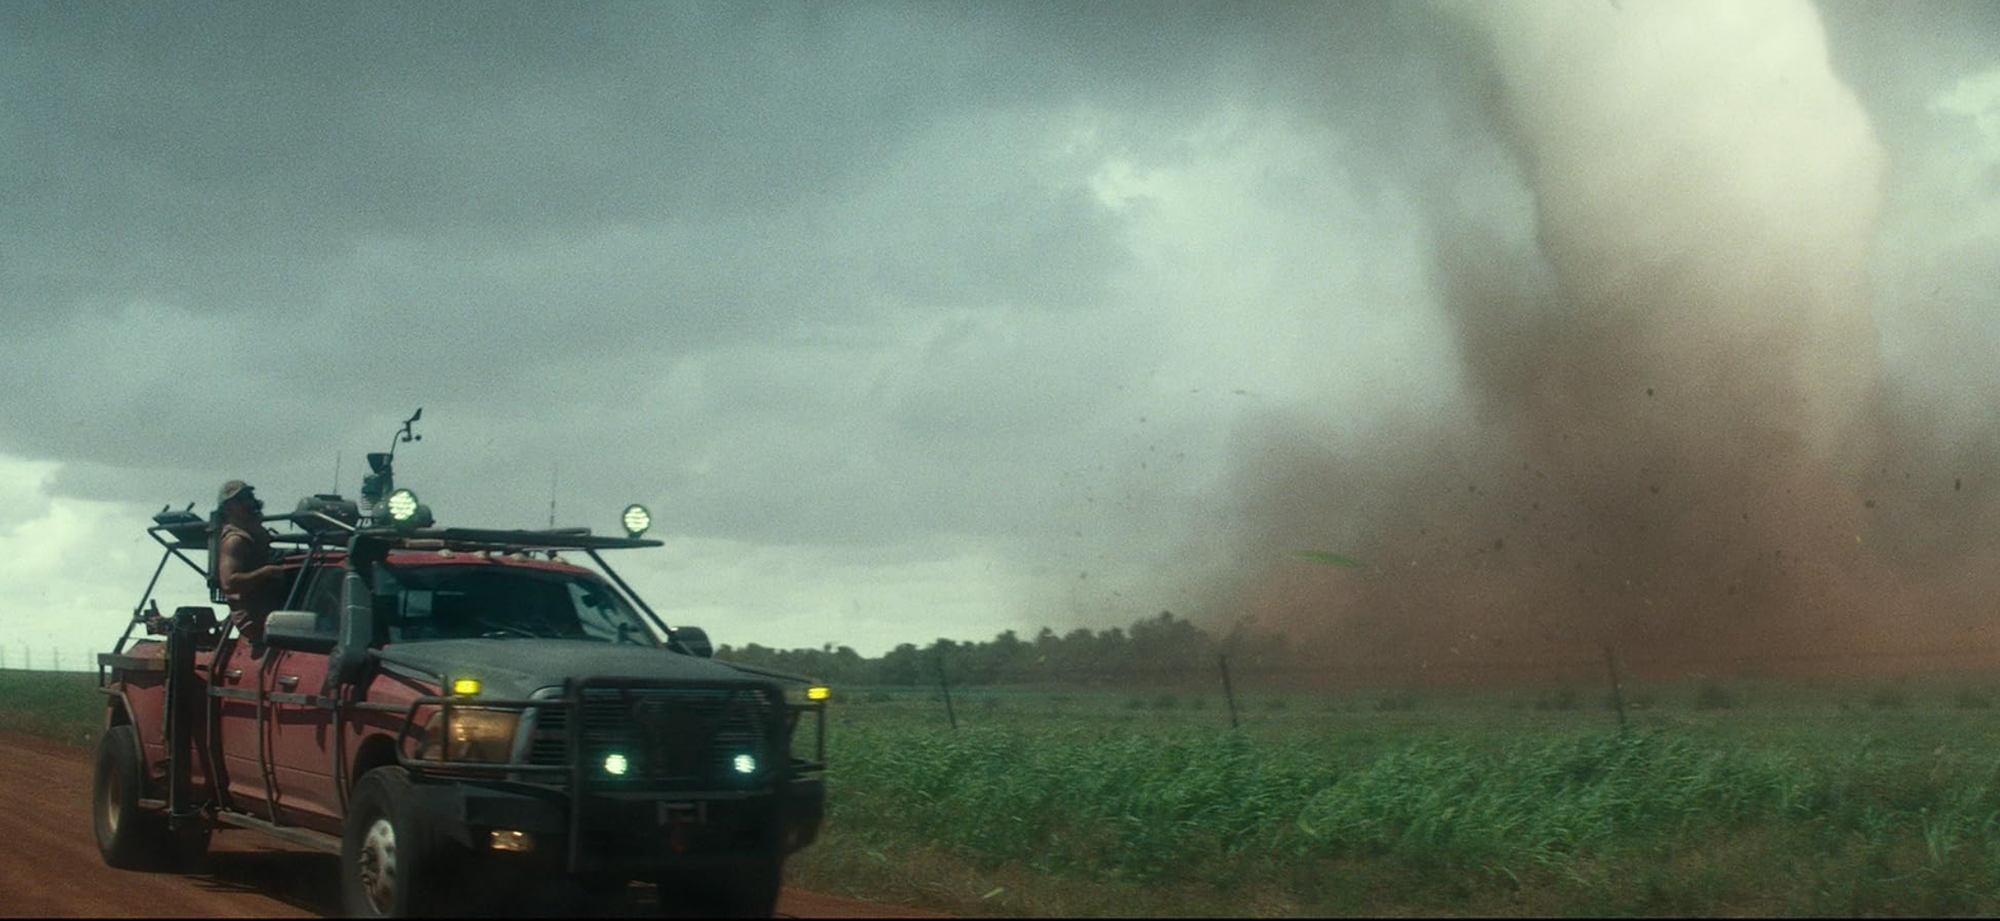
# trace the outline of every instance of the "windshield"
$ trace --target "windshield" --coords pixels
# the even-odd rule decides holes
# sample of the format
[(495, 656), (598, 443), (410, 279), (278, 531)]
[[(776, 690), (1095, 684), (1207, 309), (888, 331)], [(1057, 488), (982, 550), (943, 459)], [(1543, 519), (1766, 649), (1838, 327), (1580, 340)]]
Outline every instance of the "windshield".
[(506, 566), (461, 564), (457, 565), (384, 565), (376, 567), (375, 609), (387, 643), (466, 638), (557, 638), (651, 646), (658, 645), (643, 621), (608, 585), (589, 574)]

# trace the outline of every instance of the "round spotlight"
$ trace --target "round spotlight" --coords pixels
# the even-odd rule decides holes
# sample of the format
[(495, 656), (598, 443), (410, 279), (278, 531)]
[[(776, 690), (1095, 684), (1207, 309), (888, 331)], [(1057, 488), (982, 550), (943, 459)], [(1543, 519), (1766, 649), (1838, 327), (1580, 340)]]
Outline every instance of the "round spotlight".
[(629, 763), (626, 757), (620, 753), (611, 753), (604, 758), (603, 765), (605, 772), (613, 776), (624, 776), (629, 769)]
[(732, 761), (732, 767), (738, 774), (754, 774), (757, 768), (757, 760), (752, 754), (737, 754)]
[(627, 507), (622, 513), (622, 524), (630, 537), (637, 538), (649, 529), (651, 520), (649, 511), (642, 505), (636, 503)]
[(401, 488), (394, 491), (386, 500), (386, 507), (391, 519), (399, 523), (408, 521), (415, 515), (418, 507), (418, 501), (415, 493), (406, 488)]

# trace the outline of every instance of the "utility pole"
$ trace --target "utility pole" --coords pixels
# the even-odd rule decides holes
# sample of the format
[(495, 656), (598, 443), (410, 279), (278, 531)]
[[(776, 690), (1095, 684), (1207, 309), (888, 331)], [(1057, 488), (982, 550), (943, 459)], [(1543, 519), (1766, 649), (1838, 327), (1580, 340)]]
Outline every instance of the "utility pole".
[(1604, 650), (1608, 670), (1611, 684), (1612, 700), (1617, 716), (1620, 732), (1623, 733), (1627, 727), (1627, 721), (1625, 703), (1622, 692), (1622, 684), (1614, 651), (1607, 645)]
[(941, 642), (934, 647), (936, 651), (936, 665), (940, 687), (946, 708), (951, 729), (955, 731), (957, 727), (954, 709), (949, 691), (948, 681), (945, 670), (943, 645)]
[(1237, 707), (1227, 665), (1227, 654), (1218, 654), (1218, 662), (1222, 681), (1229, 712), (1232, 731), (1240, 728)]

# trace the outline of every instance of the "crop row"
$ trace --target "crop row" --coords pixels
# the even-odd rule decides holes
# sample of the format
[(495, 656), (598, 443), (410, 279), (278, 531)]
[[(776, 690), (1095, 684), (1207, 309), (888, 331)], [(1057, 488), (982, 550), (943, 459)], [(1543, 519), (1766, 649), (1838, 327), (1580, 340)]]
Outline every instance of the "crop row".
[[(843, 730), (831, 804), (842, 833), (882, 844), (921, 841), (987, 865), (1017, 863), (1040, 873), (1083, 878), (1231, 883), (1246, 868), (1338, 861), (1388, 862), (1411, 871), (1498, 881), (1649, 854), (1663, 858), (1750, 830), (1778, 831), (1799, 860), (1874, 848), (1882, 874), (1914, 872), (1973, 895), (1969, 908), (1989, 911), (2000, 874), (2000, 765), (1989, 753), (1894, 752), (1860, 743), (1814, 751), (1711, 740), (1672, 730), (1524, 738), (1490, 745), (1437, 735), (1355, 757), (1327, 738), (1254, 739), (1238, 734), (1186, 731), (1134, 733), (1104, 729), (980, 728), (951, 733), (863, 722)], [(1899, 849), (1915, 855), (1892, 868), (1883, 856)]]

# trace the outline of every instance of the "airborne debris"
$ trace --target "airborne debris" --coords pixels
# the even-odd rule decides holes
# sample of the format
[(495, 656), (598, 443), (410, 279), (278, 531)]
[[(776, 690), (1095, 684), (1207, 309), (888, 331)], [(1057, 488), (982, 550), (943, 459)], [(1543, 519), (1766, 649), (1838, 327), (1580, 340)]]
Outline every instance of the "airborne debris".
[(1301, 559), (1332, 565), (1350, 568), (1362, 568), (1364, 564), (1349, 557), (1323, 551), (1301, 550), (1295, 551), (1293, 555)]

